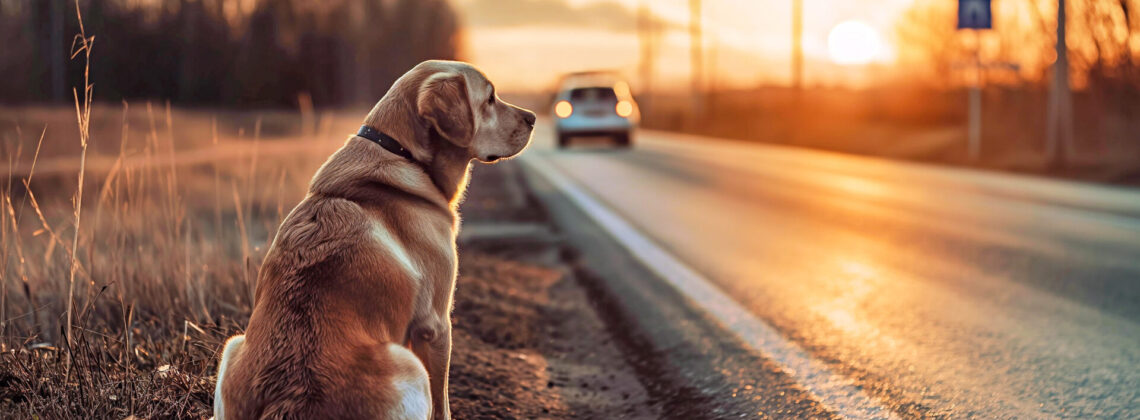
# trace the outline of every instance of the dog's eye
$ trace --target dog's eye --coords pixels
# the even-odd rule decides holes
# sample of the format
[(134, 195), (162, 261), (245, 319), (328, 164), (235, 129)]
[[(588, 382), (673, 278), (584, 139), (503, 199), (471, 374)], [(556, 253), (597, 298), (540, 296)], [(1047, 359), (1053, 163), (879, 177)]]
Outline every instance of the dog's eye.
[(495, 101), (495, 97), (492, 93), (492, 96), (491, 94), (488, 100), (488, 103), (489, 105), (493, 105)]

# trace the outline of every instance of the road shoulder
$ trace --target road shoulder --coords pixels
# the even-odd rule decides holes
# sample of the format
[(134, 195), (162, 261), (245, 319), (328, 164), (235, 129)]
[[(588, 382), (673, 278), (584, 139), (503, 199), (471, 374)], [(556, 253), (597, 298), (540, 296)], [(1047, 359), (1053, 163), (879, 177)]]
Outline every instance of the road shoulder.
[(591, 303), (589, 294), (562, 259), (562, 239), (553, 233), (543, 211), (525, 190), (516, 162), (476, 167), (467, 198), (461, 210), (465, 222), (460, 238), (460, 271), (453, 314), (454, 340), (451, 379), (452, 414), (457, 418), (533, 418), (556, 419), (599, 418), (645, 419), (662, 418), (658, 405), (654, 404), (642, 380)]
[(567, 259), (588, 290), (631, 362), (645, 381), (655, 401), (659, 401), (668, 418), (723, 418), (758, 417), (831, 418), (835, 416), (779, 368), (777, 364), (752, 352), (729, 331), (695, 307), (640, 263), (548, 181), (527, 171), (528, 188), (543, 205), (569, 249)]

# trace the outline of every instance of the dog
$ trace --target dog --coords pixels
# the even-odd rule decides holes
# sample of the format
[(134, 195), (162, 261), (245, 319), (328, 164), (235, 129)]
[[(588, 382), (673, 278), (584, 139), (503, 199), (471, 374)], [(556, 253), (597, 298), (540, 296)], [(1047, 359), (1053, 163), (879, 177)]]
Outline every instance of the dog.
[(358, 135), (348, 139), (315, 173), (306, 196), (283, 221), (259, 271), (253, 308), (245, 334), (230, 338), (224, 346), (218, 370), (214, 410), (217, 420), (273, 418), (326, 418), (449, 419), (448, 378), (451, 347), (451, 310), (457, 271), (455, 241), (459, 225), (457, 207), (467, 183), (471, 161), (490, 163), (517, 155), (529, 145), (536, 120), (535, 113), (500, 100), (485, 74), (463, 62), (433, 60), (421, 63), (399, 78), (368, 114)]

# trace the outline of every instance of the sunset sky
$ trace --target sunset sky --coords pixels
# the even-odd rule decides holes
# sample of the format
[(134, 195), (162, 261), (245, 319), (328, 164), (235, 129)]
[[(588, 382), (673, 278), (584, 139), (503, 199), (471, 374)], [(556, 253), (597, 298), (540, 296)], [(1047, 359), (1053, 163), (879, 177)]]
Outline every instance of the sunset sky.
[[(644, 1), (667, 23), (658, 63), (655, 84), (683, 87), (689, 71), (688, 0), (455, 0), (467, 30), (464, 43), (465, 59), (475, 62), (505, 89), (524, 90), (546, 88), (561, 74), (572, 71), (594, 69), (615, 69), (631, 78), (636, 88), (639, 45), (636, 29), (638, 5)], [(809, 84), (856, 85), (870, 83), (890, 69), (895, 54), (892, 47), (895, 20), (915, 0), (804, 0), (804, 45), (806, 60), (805, 78)], [(705, 0), (704, 11), (708, 72), (716, 74), (708, 83), (720, 86), (740, 86), (787, 83), (790, 77), (791, 21), (791, 0)], [(863, 22), (877, 33), (884, 46), (869, 65), (843, 66), (836, 64), (828, 54), (828, 34), (834, 27), (845, 21)]]

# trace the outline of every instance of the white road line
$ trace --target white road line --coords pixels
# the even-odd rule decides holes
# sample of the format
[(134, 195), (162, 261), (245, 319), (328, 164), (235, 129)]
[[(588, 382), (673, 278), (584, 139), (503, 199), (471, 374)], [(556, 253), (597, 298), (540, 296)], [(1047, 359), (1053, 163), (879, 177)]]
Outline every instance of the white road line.
[(789, 375), (826, 406), (844, 418), (869, 419), (898, 419), (897, 415), (870, 397), (848, 379), (829, 370), (825, 364), (813, 358), (799, 346), (783, 338), (779, 332), (726, 295), (701, 275), (660, 247), (619, 216), (581, 189), (555, 168), (550, 160), (532, 153), (521, 158), (524, 164), (547, 179), (647, 267), (737, 335), (742, 340), (764, 356), (775, 362)]

